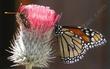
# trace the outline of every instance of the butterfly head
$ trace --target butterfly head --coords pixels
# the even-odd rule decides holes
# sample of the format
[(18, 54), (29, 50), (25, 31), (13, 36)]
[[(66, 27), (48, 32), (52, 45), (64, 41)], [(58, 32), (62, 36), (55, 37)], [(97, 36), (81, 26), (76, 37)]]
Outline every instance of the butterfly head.
[(56, 24), (55, 33), (57, 35), (59, 35), (63, 34), (62, 27), (63, 26), (57, 25)]

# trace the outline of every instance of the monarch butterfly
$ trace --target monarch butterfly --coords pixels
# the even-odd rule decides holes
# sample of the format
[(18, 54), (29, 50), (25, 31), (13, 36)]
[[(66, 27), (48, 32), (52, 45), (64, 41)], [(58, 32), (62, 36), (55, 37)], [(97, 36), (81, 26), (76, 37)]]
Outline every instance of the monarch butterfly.
[(88, 49), (89, 50), (91, 48), (93, 48), (97, 46), (102, 45), (107, 42), (106, 41), (106, 40), (101, 33), (98, 32), (91, 29), (79, 27), (75, 27), (63, 26), (57, 25), (55, 29), (55, 32), (58, 37), (58, 41), (60, 46), (61, 58), (63, 61), (64, 62), (68, 64), (70, 64), (78, 61), (84, 57), (84, 55)]

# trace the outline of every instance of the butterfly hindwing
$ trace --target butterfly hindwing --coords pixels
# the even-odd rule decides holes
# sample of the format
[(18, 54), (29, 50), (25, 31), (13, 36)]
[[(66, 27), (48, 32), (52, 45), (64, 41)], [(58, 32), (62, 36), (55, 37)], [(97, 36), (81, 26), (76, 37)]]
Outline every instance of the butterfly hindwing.
[(84, 47), (85, 43), (84, 45), (84, 42), (81, 37), (77, 35), (72, 32), (69, 31), (69, 29), (63, 28), (62, 28), (59, 33), (60, 35), (58, 37), (58, 41), (60, 45), (61, 59), (68, 64), (71, 63), (73, 63), (79, 61), (81, 58), (82, 60), (82, 58), (84, 55), (86, 51), (86, 49)]

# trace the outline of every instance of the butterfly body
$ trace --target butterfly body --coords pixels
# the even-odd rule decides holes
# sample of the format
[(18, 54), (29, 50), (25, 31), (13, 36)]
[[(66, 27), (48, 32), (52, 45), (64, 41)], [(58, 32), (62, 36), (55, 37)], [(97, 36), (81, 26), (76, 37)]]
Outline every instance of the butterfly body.
[(61, 59), (66, 63), (68, 64), (76, 62), (83, 58), (83, 57), (87, 50), (89, 50), (89, 49), (94, 47), (97, 46), (104, 44), (106, 41), (104, 37), (103, 38), (102, 34), (91, 29), (84, 28), (80, 27), (75, 27), (63, 26), (57, 25), (55, 31), (56, 35), (58, 36), (58, 40), (60, 48)]

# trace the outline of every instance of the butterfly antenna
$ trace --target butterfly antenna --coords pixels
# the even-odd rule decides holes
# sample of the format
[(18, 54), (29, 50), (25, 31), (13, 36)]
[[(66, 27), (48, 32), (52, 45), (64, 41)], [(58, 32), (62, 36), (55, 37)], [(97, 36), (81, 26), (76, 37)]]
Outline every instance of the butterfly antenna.
[(4, 12), (4, 14), (9, 15), (15, 15), (17, 13), (15, 12)]

